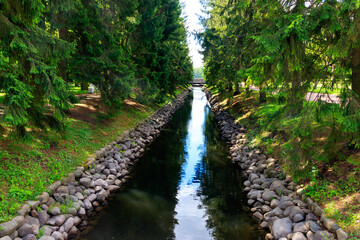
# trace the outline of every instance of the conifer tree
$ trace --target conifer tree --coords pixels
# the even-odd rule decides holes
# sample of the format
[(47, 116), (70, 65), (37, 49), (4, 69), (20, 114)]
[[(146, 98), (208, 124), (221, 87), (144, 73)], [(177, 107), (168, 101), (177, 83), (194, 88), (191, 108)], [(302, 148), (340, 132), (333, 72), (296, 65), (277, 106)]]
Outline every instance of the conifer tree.
[(15, 0), (7, 1), (0, 1), (0, 51), (2, 52), (0, 64), (0, 88), (5, 91), (5, 112), (2, 120), (16, 127), (17, 132), (22, 136), (26, 135), (25, 127), (29, 122), (41, 128), (50, 127), (61, 128), (61, 122), (64, 116), (64, 110), (68, 108), (66, 85), (63, 80), (58, 76), (57, 69), (57, 65), (60, 60), (69, 56), (72, 50), (72, 46), (66, 42), (52, 36), (46, 31), (38, 26), (43, 17), (43, 12), (45, 7), (42, 1), (37, 0), (33, 1), (19, 1)]

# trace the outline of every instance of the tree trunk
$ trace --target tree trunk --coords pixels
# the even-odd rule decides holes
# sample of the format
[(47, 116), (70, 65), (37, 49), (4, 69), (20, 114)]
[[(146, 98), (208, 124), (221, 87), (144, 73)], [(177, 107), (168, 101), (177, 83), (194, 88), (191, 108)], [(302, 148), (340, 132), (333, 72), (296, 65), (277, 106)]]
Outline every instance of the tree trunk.
[(331, 69), (332, 73), (331, 78), (331, 91), (335, 90), (334, 89), (335, 81), (335, 72), (336, 64), (333, 64)]
[(239, 83), (237, 82), (235, 82), (235, 89), (234, 96), (240, 94), (240, 92)]
[[(61, 60), (60, 60), (58, 65), (59, 69), (59, 75), (63, 80), (67, 82), (68, 81), (67, 74), (67, 65), (65, 60), (63, 59)], [(59, 38), (66, 41), (67, 40), (68, 28), (64, 27), (59, 27), (59, 31), (58, 29), (59, 34)], [(65, 26), (64, 21), (62, 18), (63, 13), (60, 11), (57, 17), (58, 22), (62, 25)]]
[(261, 89), (260, 88), (259, 95), (259, 102), (262, 103), (266, 103), (267, 97), (266, 96), (266, 92)]
[(303, 107), (304, 95), (302, 92), (303, 91), (301, 88), (301, 76), (300, 72), (296, 71), (295, 71), (292, 76), (292, 84), (289, 97), (288, 98), (289, 114), (292, 115), (296, 115), (300, 113)]
[(358, 47), (359, 48), (354, 48), (352, 51), (352, 70), (351, 81), (352, 89), (355, 95), (355, 98), (354, 98), (359, 105), (360, 101), (360, 48)]
[(81, 90), (88, 90), (88, 86), (89, 86), (88, 82), (82, 81), (81, 84)]
[[(352, 49), (352, 60), (351, 58), (352, 64), (352, 70), (351, 81), (352, 89), (355, 95), (354, 100), (355, 109), (353, 110), (357, 110), (360, 109), (360, 47), (358, 46), (357, 46)], [(357, 11), (355, 15), (354, 21), (355, 29), (360, 30), (360, 13)], [(358, 34), (359, 38), (360, 34)]]

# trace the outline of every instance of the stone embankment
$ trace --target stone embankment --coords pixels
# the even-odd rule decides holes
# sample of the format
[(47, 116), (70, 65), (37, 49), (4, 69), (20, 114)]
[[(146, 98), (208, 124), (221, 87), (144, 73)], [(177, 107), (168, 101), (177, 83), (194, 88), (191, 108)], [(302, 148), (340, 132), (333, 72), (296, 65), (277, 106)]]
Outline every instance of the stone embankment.
[(48, 191), (43, 193), (39, 196), (37, 201), (28, 201), (18, 212), (18, 216), (14, 217), (11, 221), (0, 224), (0, 240), (34, 240), (38, 239), (43, 240), (63, 240), (76, 237), (79, 233), (80, 229), (86, 227), (87, 223), (87, 219), (103, 209), (107, 203), (107, 199), (112, 193), (116, 192), (129, 176), (128, 175), (132, 165), (141, 156), (145, 149), (160, 133), (160, 131), (169, 120), (174, 113), (184, 102), (190, 91), (183, 91), (172, 103), (166, 105), (136, 127), (123, 133), (118, 139), (95, 153), (95, 157), (89, 159), (85, 167), (78, 167), (76, 171), (61, 181), (56, 182), (49, 187)]
[(306, 240), (335, 239), (344, 240), (348, 238), (347, 234), (336, 224), (328, 219), (323, 212), (320, 207), (304, 194), (302, 189), (293, 182), (277, 165), (276, 159), (264, 155), (260, 150), (252, 149), (247, 145), (246, 132), (246, 128), (242, 125), (236, 125), (231, 115), (226, 111), (222, 107), (218, 102), (217, 98), (212, 96), (208, 90), (205, 90), (208, 99), (212, 110), (215, 114), (222, 136), (229, 146), (232, 161), (240, 167), (244, 178), (244, 191), (247, 192), (248, 204), (254, 217), (259, 223), (259, 228), (266, 229), (269, 233), (264, 237), (268, 240), (277, 239), (284, 240), (288, 239), (297, 240)]

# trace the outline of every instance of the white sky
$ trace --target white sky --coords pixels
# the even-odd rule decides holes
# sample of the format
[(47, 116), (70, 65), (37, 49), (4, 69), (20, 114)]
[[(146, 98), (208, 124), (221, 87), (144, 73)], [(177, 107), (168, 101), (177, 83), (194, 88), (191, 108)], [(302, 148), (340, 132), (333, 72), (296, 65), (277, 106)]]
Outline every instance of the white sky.
[(190, 56), (191, 56), (193, 62), (194, 68), (201, 67), (203, 66), (203, 57), (198, 51), (202, 49), (198, 42), (194, 38), (194, 37), (191, 33), (198, 30), (202, 29), (198, 15), (202, 15), (201, 8), (201, 4), (199, 0), (181, 0), (180, 2), (185, 5), (183, 9), (183, 15), (188, 17), (186, 22), (188, 33), (188, 38), (187, 40), (190, 52)]

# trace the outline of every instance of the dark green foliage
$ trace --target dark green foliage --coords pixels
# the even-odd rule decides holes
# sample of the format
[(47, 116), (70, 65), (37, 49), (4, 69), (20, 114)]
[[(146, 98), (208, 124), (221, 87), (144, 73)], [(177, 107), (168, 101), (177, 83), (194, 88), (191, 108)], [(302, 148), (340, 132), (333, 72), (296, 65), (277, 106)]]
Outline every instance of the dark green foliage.
[(44, 129), (49, 127), (61, 130), (63, 126), (63, 118), (71, 103), (77, 103), (76, 97), (69, 93), (69, 84), (80, 84), (83, 91), (91, 82), (99, 89), (104, 108), (111, 114), (133, 90), (138, 93), (139, 99), (145, 102), (154, 99), (161, 101), (166, 94), (173, 94), (177, 85), (186, 85), (192, 75), (192, 66), (188, 53), (184, 23), (181, 17), (181, 8), (178, 0), (148, 1), (119, 0), (115, 1), (83, 0), (71, 1), (67, 0), (43, 1), (17, 1), (0, 0), (0, 91), (5, 93), (4, 104), (4, 112), (0, 120), (13, 126), (22, 135), (26, 134), (25, 127), (31, 124)]
[[(72, 45), (54, 37), (38, 26), (45, 5), (40, 1), (1, 1), (0, 4), (0, 36), (1, 40), (0, 50), (2, 54), (0, 56), (0, 75), (1, 81), (0, 89), (3, 89), (6, 94), (4, 102), (5, 108), (3, 120), (16, 127), (17, 132), (22, 136), (26, 134), (25, 127), (30, 121), (41, 127), (46, 126), (60, 128), (61, 122), (64, 116), (64, 110), (68, 108), (66, 85), (63, 81), (57, 74), (57, 64), (59, 60), (70, 56), (72, 49)], [(49, 107), (45, 107), (48, 103)]]

